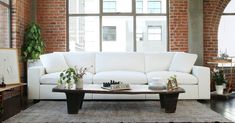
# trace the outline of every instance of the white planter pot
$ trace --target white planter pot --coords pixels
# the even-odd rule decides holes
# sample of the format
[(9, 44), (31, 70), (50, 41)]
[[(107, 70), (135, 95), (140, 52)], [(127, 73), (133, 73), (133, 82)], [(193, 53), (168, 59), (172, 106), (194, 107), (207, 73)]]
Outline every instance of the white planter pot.
[(42, 64), (40, 60), (28, 60), (27, 63), (27, 68), (35, 66), (41, 66)]
[(75, 81), (76, 89), (83, 89), (83, 79), (79, 79), (78, 83), (77, 81), (76, 83)]
[(216, 93), (219, 94), (223, 94), (223, 92), (224, 86), (222, 85), (216, 85)]

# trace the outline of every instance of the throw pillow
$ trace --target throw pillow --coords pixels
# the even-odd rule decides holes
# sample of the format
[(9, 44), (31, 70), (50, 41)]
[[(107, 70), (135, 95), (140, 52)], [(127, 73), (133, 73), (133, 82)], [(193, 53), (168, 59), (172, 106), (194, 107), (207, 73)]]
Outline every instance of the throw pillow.
[(196, 54), (182, 53), (176, 53), (174, 57), (170, 66), (169, 71), (173, 71), (180, 72), (190, 73), (195, 62), (197, 58), (197, 55)]
[(46, 70), (47, 74), (48, 73), (60, 72), (68, 68), (68, 66), (64, 58), (63, 54), (59, 53), (51, 53), (49, 54), (45, 54), (40, 56), (41, 61)]

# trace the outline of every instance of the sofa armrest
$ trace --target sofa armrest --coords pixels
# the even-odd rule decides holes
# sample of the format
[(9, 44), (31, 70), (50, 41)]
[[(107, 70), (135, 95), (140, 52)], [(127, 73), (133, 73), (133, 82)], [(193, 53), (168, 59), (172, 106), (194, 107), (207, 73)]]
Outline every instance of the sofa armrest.
[(199, 95), (198, 93), (199, 96), (199, 99), (210, 99), (210, 69), (207, 67), (197, 66), (193, 66), (192, 73), (192, 74), (198, 78), (198, 87), (199, 93), (198, 91)]
[(27, 76), (28, 84), (28, 99), (39, 99), (40, 97), (39, 98), (40, 92), (39, 94), (40, 88), (40, 77), (45, 74), (45, 68), (42, 66), (36, 66), (34, 67), (29, 67), (28, 70), (28, 78)]

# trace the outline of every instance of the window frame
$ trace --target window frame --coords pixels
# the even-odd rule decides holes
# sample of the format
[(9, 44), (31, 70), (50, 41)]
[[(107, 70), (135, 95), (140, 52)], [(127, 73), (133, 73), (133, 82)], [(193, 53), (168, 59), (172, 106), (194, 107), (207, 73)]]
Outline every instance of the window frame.
[(8, 8), (9, 12), (8, 14), (9, 18), (8, 23), (9, 23), (8, 27), (9, 25), (8, 29), (9, 27), (9, 48), (12, 48), (13, 47), (12, 40), (12, 0), (9, 0), (9, 4), (6, 3), (2, 1), (0, 1), (0, 5), (5, 7)]
[[(103, 39), (102, 28), (103, 30), (102, 21), (102, 17), (109, 16), (129, 16), (133, 17), (133, 52), (137, 52), (137, 39), (136, 34), (137, 36), (136, 29), (136, 21), (137, 21), (136, 17), (143, 16), (162, 16), (166, 17), (166, 28), (167, 32), (166, 37), (167, 51), (169, 51), (169, 0), (166, 0), (166, 13), (137, 13), (136, 10), (136, 1), (139, 1), (137, 0), (131, 0), (132, 4), (132, 11), (130, 12), (103, 12), (103, 1), (105, 0), (99, 0), (99, 13), (89, 13), (81, 14), (83, 13), (75, 14), (70, 14), (69, 11), (69, 0), (66, 0), (66, 18), (67, 24), (66, 22), (67, 28), (66, 32), (67, 36), (66, 51), (69, 51), (69, 17), (78, 16), (76, 17), (91, 16), (98, 16), (99, 18), (99, 48), (99, 52), (102, 52), (102, 45)], [(159, 1), (157, 2), (162, 2), (160, 1)], [(162, 5), (161, 8), (162, 10)]]

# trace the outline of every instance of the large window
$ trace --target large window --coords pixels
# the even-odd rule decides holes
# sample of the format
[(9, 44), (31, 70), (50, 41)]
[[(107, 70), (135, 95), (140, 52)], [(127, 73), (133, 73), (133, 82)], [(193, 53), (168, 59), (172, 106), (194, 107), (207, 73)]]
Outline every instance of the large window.
[(139, 52), (149, 52), (166, 51), (167, 49), (167, 0), (68, 0), (68, 5), (69, 35), (68, 33), (69, 41), (69, 51), (87, 51), (120, 52), (136, 51)]
[(10, 28), (11, 30), (10, 25), (10, 0), (0, 0), (0, 48), (7, 48), (11, 47)]
[(222, 53), (227, 52), (228, 55), (231, 56), (235, 56), (235, 47), (234, 49), (235, 43), (235, 34), (234, 36), (235, 28), (235, 0), (231, 0), (228, 5), (225, 9), (223, 14), (221, 18), (218, 33), (218, 47), (219, 53), (222, 52)]

